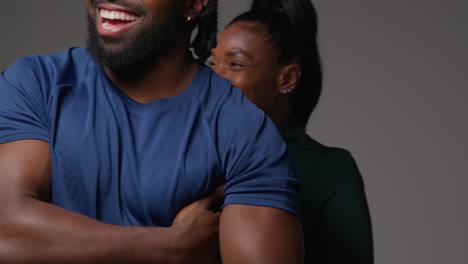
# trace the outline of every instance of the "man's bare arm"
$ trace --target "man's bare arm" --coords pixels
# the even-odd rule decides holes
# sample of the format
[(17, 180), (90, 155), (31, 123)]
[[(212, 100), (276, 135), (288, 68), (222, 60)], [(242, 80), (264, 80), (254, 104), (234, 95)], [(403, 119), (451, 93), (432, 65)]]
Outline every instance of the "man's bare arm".
[(281, 263), (303, 263), (303, 243), (301, 227), (297, 218), (291, 214), (275, 208), (233, 204), (225, 207), (221, 215), (220, 230), (220, 240), (221, 252), (223, 264), (242, 263), (246, 264), (251, 263), (259, 264), (266, 263), (270, 264)]
[(218, 215), (202, 207), (190, 208), (191, 212), (180, 217), (180, 223), (168, 228), (119, 226), (106, 224), (82, 215), (58, 207), (46, 202), (49, 198), (51, 183), (50, 152), (48, 143), (36, 140), (22, 140), (0, 145), (0, 263), (168, 263), (183, 263), (190, 259), (209, 264), (204, 258), (211, 255), (204, 246), (217, 238)]

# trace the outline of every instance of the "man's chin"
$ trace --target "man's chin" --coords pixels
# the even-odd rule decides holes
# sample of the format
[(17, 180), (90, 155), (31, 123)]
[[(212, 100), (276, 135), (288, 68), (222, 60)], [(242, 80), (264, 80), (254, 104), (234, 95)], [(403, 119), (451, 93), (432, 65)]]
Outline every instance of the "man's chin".
[(147, 72), (156, 60), (156, 58), (150, 59), (140, 54), (132, 47), (129, 48), (125, 45), (120, 45), (116, 43), (99, 44), (96, 43), (92, 44), (88, 44), (88, 48), (92, 57), (97, 62), (107, 69), (117, 74), (121, 81), (134, 81)]
[(143, 28), (117, 36), (102, 36), (98, 31), (95, 20), (90, 16), (88, 16), (88, 48), (92, 56), (97, 62), (114, 71), (125, 72), (125, 75), (132, 75), (132, 71), (137, 75), (145, 74), (159, 59), (161, 55), (166, 54), (174, 40), (177, 33), (176, 29), (173, 27), (174, 21), (178, 21), (175, 17), (164, 24), (156, 24), (148, 28)]
[(88, 49), (92, 57), (99, 63), (107, 68), (118, 71), (123, 71), (131, 68), (134, 66), (130, 54), (132, 54), (131, 45), (119, 39), (106, 37), (102, 37), (98, 35), (97, 31), (90, 31), (88, 35)]
[(99, 46), (98, 50), (100, 50), (100, 52), (103, 52), (110, 55), (114, 54), (116, 55), (128, 52), (126, 49), (126, 47), (130, 46), (123, 41), (112, 39), (105, 39), (101, 38), (99, 41)]

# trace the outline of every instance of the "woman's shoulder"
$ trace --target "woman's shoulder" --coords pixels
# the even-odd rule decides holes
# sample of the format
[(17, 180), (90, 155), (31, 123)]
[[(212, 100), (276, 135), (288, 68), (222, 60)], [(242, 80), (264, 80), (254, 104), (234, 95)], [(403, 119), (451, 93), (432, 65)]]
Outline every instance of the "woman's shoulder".
[(284, 125), (279, 127), (281, 133), (287, 145), (288, 153), (292, 159), (303, 159), (309, 162), (319, 161), (325, 165), (326, 163), (335, 164), (337, 163), (344, 164), (354, 163), (354, 159), (351, 153), (345, 149), (337, 147), (331, 147), (323, 144), (317, 140), (309, 136), (305, 131), (305, 130), (297, 125), (296, 126), (289, 124), (289, 126)]
[(296, 177), (302, 181), (302, 190), (305, 195), (304, 199), (310, 202), (324, 201), (336, 193), (361, 193), (364, 188), (363, 180), (357, 164), (351, 152), (342, 148), (326, 146), (315, 140), (309, 137), (308, 143), (304, 145), (300, 154), (288, 152), (290, 158), (293, 165)]
[(352, 168), (357, 167), (356, 162), (351, 152), (346, 149), (335, 147), (324, 146), (320, 152), (318, 157), (324, 165), (329, 166), (335, 168)]
[(288, 148), (288, 153), (293, 160), (299, 161), (309, 165), (310, 169), (321, 169), (327, 172), (342, 173), (347, 172), (351, 172), (355, 173), (357, 169), (357, 165), (353, 156), (349, 150), (343, 148), (327, 146), (308, 136), (301, 140), (301, 145), (293, 145), (287, 144)]
[(287, 142), (288, 155), (294, 167), (295, 172), (298, 178), (304, 182), (328, 184), (337, 183), (340, 185), (352, 183), (362, 185), (362, 178), (355, 159), (349, 150), (343, 148), (327, 146), (312, 138), (305, 133), (296, 140)]
[(355, 160), (351, 152), (346, 149), (338, 147), (333, 147), (325, 145), (308, 135), (303, 127), (293, 118), (279, 125), (279, 129), (287, 145), (287, 153), (295, 168), (297, 176), (303, 180), (312, 177), (326, 178), (335, 177), (347, 177), (357, 175), (361, 177)]

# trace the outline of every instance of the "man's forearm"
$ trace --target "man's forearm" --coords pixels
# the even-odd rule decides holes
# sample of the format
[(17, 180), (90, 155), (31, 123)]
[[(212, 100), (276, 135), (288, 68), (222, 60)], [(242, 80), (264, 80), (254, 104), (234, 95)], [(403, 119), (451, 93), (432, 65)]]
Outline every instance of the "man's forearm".
[(214, 263), (218, 263), (217, 250), (209, 245), (218, 244), (218, 232), (219, 214), (209, 210), (211, 204), (220, 198), (215, 195), (194, 202), (180, 211), (171, 228), (121, 226), (106, 224), (91, 218), (61, 208), (43, 201), (49, 199), (51, 185), (50, 152), (48, 143), (36, 140), (22, 140), (0, 145), (0, 263), (65, 263)]
[(178, 234), (172, 228), (118, 226), (106, 224), (79, 214), (74, 213), (47, 203), (42, 202), (30, 197), (26, 197), (19, 201), (15, 202), (14, 209), (2, 208), (0, 222), (0, 263), (26, 263), (30, 264), (37, 263), (179, 263), (181, 245), (174, 243), (178, 238)]

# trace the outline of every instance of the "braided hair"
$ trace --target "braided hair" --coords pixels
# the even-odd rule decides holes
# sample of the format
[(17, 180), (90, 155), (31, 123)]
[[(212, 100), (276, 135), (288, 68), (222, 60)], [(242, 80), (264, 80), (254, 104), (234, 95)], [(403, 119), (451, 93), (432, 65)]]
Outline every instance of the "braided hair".
[(240, 21), (258, 23), (274, 45), (277, 50), (278, 63), (291, 63), (295, 60), (299, 62), (302, 72), (301, 78), (296, 88), (292, 94), (292, 107), (294, 116), (300, 121), (304, 129), (312, 112), (315, 108), (319, 100), (322, 88), (322, 72), (317, 40), (318, 25), (316, 12), (310, 0), (254, 0), (250, 11), (240, 15), (230, 22), (228, 26)]
[(216, 42), (218, 30), (217, 26), (218, 22), (218, 0), (208, 0), (207, 4), (198, 17), (195, 21), (197, 29), (197, 34), (191, 44), (193, 51), (198, 58), (197, 61), (202, 64), (207, 60), (211, 53), (211, 49), (216, 46)]

